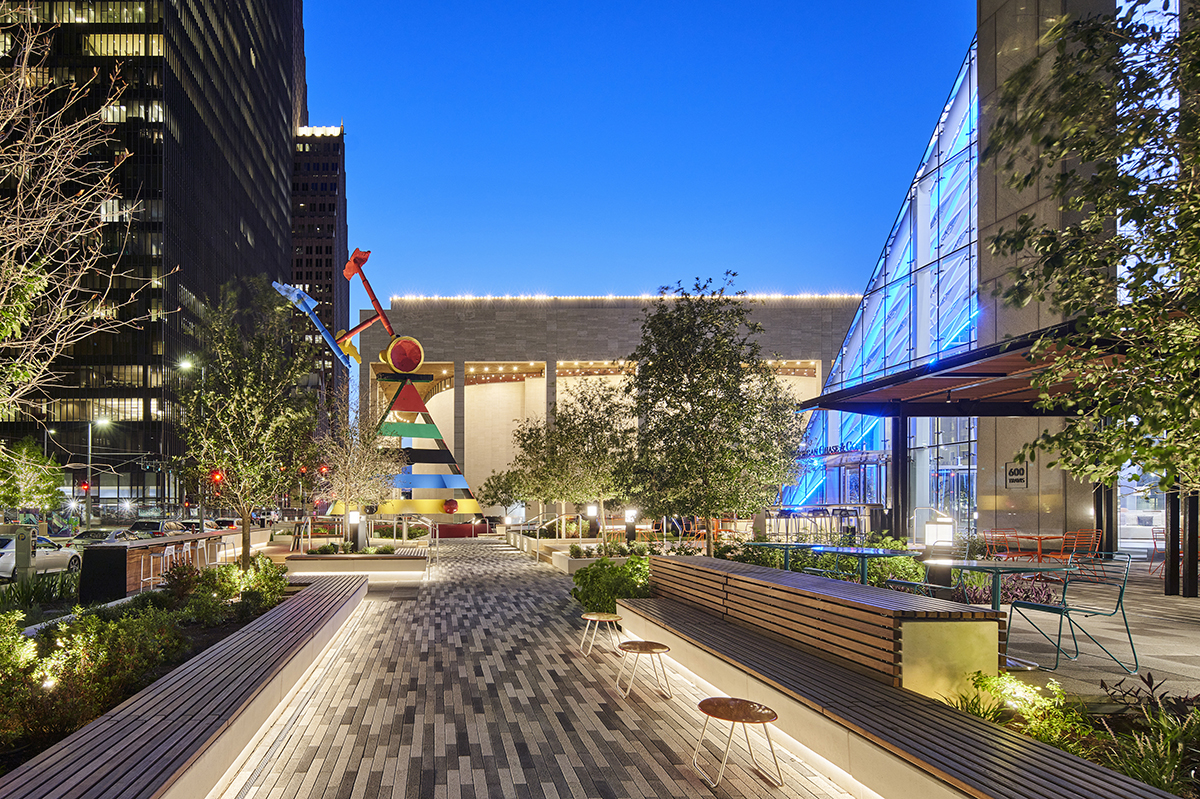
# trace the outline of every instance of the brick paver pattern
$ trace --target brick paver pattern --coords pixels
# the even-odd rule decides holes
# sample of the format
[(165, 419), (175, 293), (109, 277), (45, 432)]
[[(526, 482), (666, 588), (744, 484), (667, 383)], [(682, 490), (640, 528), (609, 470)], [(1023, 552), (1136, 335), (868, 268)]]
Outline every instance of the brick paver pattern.
[[(691, 753), (704, 719), (695, 706), (707, 693), (670, 668), (674, 700), (662, 696), (645, 670), (626, 701), (613, 684), (620, 662), (601, 635), (590, 657), (580, 654), (581, 607), (570, 598), (571, 579), (506, 545), (485, 539), (441, 544), (441, 557), (422, 584), (378, 583), (254, 748), (224, 794), (225, 799), (401, 797), (494, 797), (515, 798), (725, 796), (844, 797), (848, 795), (778, 746), (786, 787), (773, 789), (751, 765), (739, 728), (725, 778), (714, 792), (690, 768)], [(724, 744), (725, 730), (710, 728), (701, 760), (714, 774)], [(750, 734), (759, 762), (771, 762), (761, 731)]]

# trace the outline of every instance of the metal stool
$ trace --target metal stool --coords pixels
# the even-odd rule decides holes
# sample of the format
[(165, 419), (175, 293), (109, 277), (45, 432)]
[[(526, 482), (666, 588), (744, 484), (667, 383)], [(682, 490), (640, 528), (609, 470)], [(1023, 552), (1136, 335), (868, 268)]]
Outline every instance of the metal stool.
[[(163, 578), (163, 572), (168, 568), (168, 564), (174, 562), (176, 558), (176, 545), (168, 545), (159, 553), (151, 552), (148, 557), (141, 558), (143, 569), (141, 580), (142, 588), (147, 582), (151, 588), (155, 588), (155, 581), (161, 582)], [(158, 573), (154, 572), (154, 564), (156, 560), (160, 562)]]
[[(607, 624), (611, 642), (614, 652), (617, 648), (617, 640), (615, 630), (615, 625), (620, 622), (622, 617), (614, 613), (596, 612), (586, 612), (580, 617), (587, 621), (581, 643), (581, 651), (588, 656), (594, 646), (596, 636), (601, 624)], [(588, 640), (588, 632), (590, 628), (592, 632), (590, 644)]]
[[(649, 641), (626, 641), (620, 643), (618, 648), (626, 655), (625, 660), (618, 673), (616, 680), (617, 686), (620, 690), (620, 680), (626, 666), (630, 660), (629, 655), (633, 655), (632, 661), (633, 665), (628, 685), (624, 692), (624, 696), (629, 697), (637, 670), (640, 655), (645, 654), (649, 656), (659, 690), (664, 692), (667, 698), (673, 698), (662, 657), (663, 654), (670, 651), (669, 647), (661, 643)], [(659, 681), (658, 671), (660, 667), (662, 671), (662, 677)]]
[[(222, 563), (222, 557), (225, 553), (226, 545), (223, 536), (221, 537), (213, 537), (200, 541), (196, 542), (199, 558), (203, 561), (201, 565), (205, 568)], [(218, 550), (214, 554), (210, 556), (210, 546)]]
[[(777, 772), (775, 785), (780, 788), (783, 784), (782, 773), (769, 734), (768, 724), (777, 720), (777, 713), (764, 705), (749, 700), (727, 697), (710, 697), (701, 701), (697, 707), (706, 715), (705, 723), (693, 754), (692, 767), (710, 787), (715, 788), (722, 778), (725, 770), (730, 750), (734, 730), (737, 723), (741, 723), (746, 737), (747, 745), (754, 766), (766, 777), (771, 777), (758, 763), (751, 746), (746, 723), (762, 724)], [(728, 721), (731, 725), (720, 770), (715, 781), (710, 780), (700, 767), (698, 761), (698, 756), (709, 721), (713, 718)]]

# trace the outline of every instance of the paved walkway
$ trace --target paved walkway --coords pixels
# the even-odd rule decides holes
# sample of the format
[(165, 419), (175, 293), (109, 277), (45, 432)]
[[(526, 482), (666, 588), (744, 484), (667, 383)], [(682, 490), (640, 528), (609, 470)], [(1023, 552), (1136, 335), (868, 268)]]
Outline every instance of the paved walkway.
[[(441, 543), (441, 560), (425, 584), (373, 583), (366, 600), (256, 747), (224, 795), (225, 799), (316, 797), (346, 799), (385, 797), (532, 797), (839, 797), (848, 795), (778, 747), (786, 787), (773, 789), (751, 765), (742, 740), (735, 740), (726, 776), (714, 792), (691, 770), (690, 759), (703, 719), (695, 704), (711, 691), (672, 673), (673, 701), (656, 692), (644, 669), (628, 701), (613, 686), (620, 660), (600, 644), (588, 657), (579, 651), (581, 609), (569, 596), (571, 579), (499, 542), (483, 539)], [(708, 766), (720, 757), (721, 745), (710, 726), (705, 749)], [(762, 734), (751, 733), (760, 763), (771, 760)]]

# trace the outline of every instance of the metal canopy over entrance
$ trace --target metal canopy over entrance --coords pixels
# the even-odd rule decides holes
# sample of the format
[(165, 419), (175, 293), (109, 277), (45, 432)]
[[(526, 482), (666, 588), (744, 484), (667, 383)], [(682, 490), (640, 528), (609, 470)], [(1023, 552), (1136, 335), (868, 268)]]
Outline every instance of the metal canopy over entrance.
[(1031, 381), (1045, 366), (1029, 359), (1033, 338), (1025, 337), (955, 355), (848, 388), (828, 393), (801, 404), (803, 410), (825, 409), (850, 412), (879, 417), (1006, 416), (1065, 415), (1061, 410), (1045, 411), (1034, 406), (1040, 394)]

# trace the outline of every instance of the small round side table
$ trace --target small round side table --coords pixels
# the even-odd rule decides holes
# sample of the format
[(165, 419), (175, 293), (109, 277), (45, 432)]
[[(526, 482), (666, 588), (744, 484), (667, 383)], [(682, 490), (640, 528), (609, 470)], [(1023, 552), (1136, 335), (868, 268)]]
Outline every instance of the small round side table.
[[(728, 697), (710, 697), (701, 701), (697, 707), (706, 715), (705, 723), (693, 754), (692, 766), (708, 786), (715, 788), (723, 777), (731, 747), (733, 733), (737, 723), (741, 723), (746, 737), (747, 747), (755, 767), (767, 778), (772, 776), (758, 763), (751, 746), (746, 724), (761, 724), (771, 752), (776, 770), (774, 784), (778, 787), (784, 785), (780, 766), (770, 738), (768, 724), (775, 721), (778, 717), (775, 711), (764, 705), (744, 699)], [(714, 718), (732, 723), (730, 729), (721, 766), (715, 781), (709, 779), (698, 763), (698, 756), (709, 721)]]
[[(587, 621), (581, 643), (581, 650), (586, 655), (590, 654), (594, 645), (596, 636), (601, 625), (606, 625), (609, 631), (610, 643), (615, 652), (617, 645), (615, 626), (621, 621), (621, 616), (615, 613), (597, 612), (586, 612), (580, 617)], [(591, 632), (591, 641), (587, 641), (589, 628)]]
[[(620, 690), (620, 681), (626, 666), (630, 662), (629, 654), (633, 655), (632, 660), (633, 664), (628, 685), (624, 692), (624, 696), (628, 697), (631, 691), (638, 666), (640, 656), (644, 654), (649, 656), (659, 690), (663, 692), (669, 698), (673, 698), (662, 658), (663, 654), (670, 651), (669, 647), (661, 643), (649, 641), (626, 641), (620, 643), (618, 647), (625, 655), (625, 660), (618, 673), (616, 680), (616, 685)], [(662, 678), (659, 680), (659, 668), (662, 672)]]

